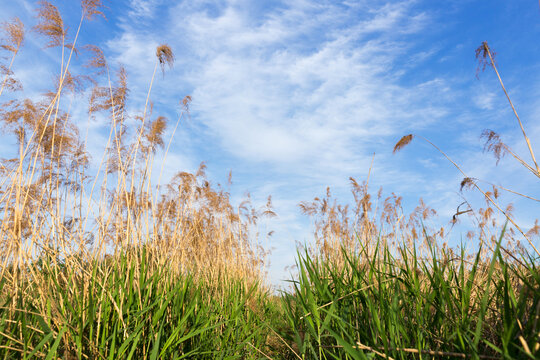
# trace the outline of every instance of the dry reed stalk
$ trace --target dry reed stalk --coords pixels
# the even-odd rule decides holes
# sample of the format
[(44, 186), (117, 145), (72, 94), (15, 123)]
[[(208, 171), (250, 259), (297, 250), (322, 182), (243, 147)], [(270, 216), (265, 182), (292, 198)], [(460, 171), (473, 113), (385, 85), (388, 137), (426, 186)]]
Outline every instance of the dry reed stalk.
[(23, 43), (25, 35), (24, 25), (19, 18), (15, 18), (10, 22), (5, 22), (0, 25), (1, 30), (6, 34), (6, 38), (0, 44), (0, 48), (12, 53), (11, 59), (8, 65), (0, 65), (0, 73), (4, 74), (4, 79), (0, 88), (0, 96), (1, 96), (5, 87), (13, 91), (20, 89), (20, 83), (15, 78), (11, 77), (12, 73), (12, 68), (15, 58), (19, 51)]
[[(440, 357), (466, 358), (473, 357), (472, 355), (468, 355), (463, 353), (451, 352), (440, 351), (428, 350), (422, 350), (407, 348), (398, 348), (396, 349), (388, 349), (391, 351), (395, 351), (414, 354), (430, 355)], [(357, 348), (363, 350), (367, 350), (375, 353), (380, 356), (389, 359), (393, 359), (386, 355), (379, 352), (373, 348), (362, 344), (359, 342), (357, 342)], [(499, 357), (484, 355), (475, 355), (482, 359), (499, 359)], [(384, 348), (379, 348), (378, 350), (384, 351)]]
[(498, 70), (494, 61), (494, 56), (486, 41), (484, 41), (476, 50), (476, 56), (479, 60), (481, 65), (483, 65), (483, 71), (486, 66), (486, 57), (489, 58), (489, 63), (494, 70), (496, 74), (502, 89), (508, 101), (517, 120), (522, 133), (525, 140), (534, 165), (535, 165), (537, 175), (540, 176), (540, 168), (536, 161), (534, 153), (532, 149), (530, 141), (525, 131), (522, 123), (504, 85)]

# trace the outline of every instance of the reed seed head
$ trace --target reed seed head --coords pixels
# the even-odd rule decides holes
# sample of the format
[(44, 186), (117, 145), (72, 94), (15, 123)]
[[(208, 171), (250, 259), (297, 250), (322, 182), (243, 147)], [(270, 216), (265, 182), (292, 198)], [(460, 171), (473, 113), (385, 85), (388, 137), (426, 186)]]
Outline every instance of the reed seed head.
[(538, 222), (538, 219), (536, 219), (534, 223), (534, 226), (525, 234), (530, 237), (539, 235), (540, 233), (540, 226)]
[(102, 17), (105, 18), (105, 17), (104, 13), (99, 9), (103, 7), (102, 0), (81, 0), (81, 6), (83, 10), (84, 15), (86, 19), (91, 20), (97, 15)]
[(496, 163), (498, 164), (501, 158), (505, 156), (507, 151), (506, 146), (502, 141), (497, 133), (489, 129), (487, 129), (482, 132), (481, 137), (485, 139), (484, 152), (492, 152), (497, 160)]
[(166, 44), (161, 44), (163, 45), (158, 46), (156, 50), (156, 55), (157, 57), (163, 73), (165, 65), (167, 65), (171, 68), (172, 68), (174, 61), (174, 55), (171, 48)]
[(480, 72), (484, 71), (487, 66), (493, 66), (492, 60), (494, 63), (495, 59), (496, 53), (490, 49), (486, 40), (475, 50), (475, 56), (478, 61), (478, 66), (476, 72), (477, 79)]
[(62, 46), (67, 32), (62, 18), (56, 6), (47, 1), (38, 2), (37, 16), (39, 23), (33, 28), (36, 32), (50, 39), (49, 40), (45, 47), (49, 47)]
[(19, 80), (14, 77), (13, 76), (13, 72), (9, 67), (2, 64), (0, 64), (0, 74), (4, 79), (4, 89), (14, 92), (17, 91), (22, 90), (22, 85)]
[(394, 153), (398, 152), (399, 151), (409, 144), (412, 140), (414, 136), (413, 134), (409, 134), (409, 135), (404, 136), (398, 141), (394, 147), (393, 152)]
[(461, 192), (464, 188), (469, 189), (473, 188), (473, 187), (475, 183), (474, 179), (469, 177), (467, 177), (463, 179), (460, 184), (460, 190)]
[(0, 48), (11, 52), (15, 55), (17, 53), (24, 40), (25, 31), (24, 29), (24, 25), (19, 18), (15, 17), (9, 22), (3, 22), (0, 26), (0, 28), (5, 35), (5, 38), (2, 39), (2, 43), (0, 43)]
[(159, 116), (158, 118), (148, 124), (148, 131), (145, 137), (148, 143), (148, 149), (153, 152), (156, 152), (157, 148), (164, 146), (163, 135), (166, 128), (167, 123), (167, 119), (163, 116)]
[(182, 100), (181, 103), (183, 110), (189, 113), (189, 107), (192, 101), (192, 97), (190, 95), (186, 95)]
[(97, 69), (98, 72), (97, 75), (104, 73), (107, 66), (106, 60), (102, 50), (98, 47), (94, 45), (85, 45), (83, 48), (92, 54), (91, 58), (83, 65), (84, 67)]

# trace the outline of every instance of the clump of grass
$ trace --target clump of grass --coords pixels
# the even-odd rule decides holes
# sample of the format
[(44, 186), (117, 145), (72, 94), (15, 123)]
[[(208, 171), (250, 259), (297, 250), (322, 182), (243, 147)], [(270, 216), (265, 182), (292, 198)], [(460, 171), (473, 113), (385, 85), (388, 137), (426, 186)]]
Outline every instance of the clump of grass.
[(244, 281), (229, 278), (215, 279), (211, 282), (199, 281), (189, 274), (179, 274), (155, 261), (155, 250), (145, 246), (135, 248), (101, 260), (89, 260), (83, 256), (74, 256), (55, 265), (45, 257), (34, 265), (34, 277), (21, 280), (18, 292), (4, 291), (12, 275), (10, 270), (4, 275), (0, 313), (0, 330), (3, 340), (0, 349), (3, 358), (40, 357), (126, 359), (199, 358), (247, 358), (253, 351), (253, 347), (264, 350), (269, 331), (263, 325), (272, 308), (266, 294), (260, 291), (259, 284), (246, 285)]
[[(314, 218), (316, 243), (299, 254), (297, 279), (291, 282), (291, 291), (284, 296), (289, 327), (286, 338), (293, 344), (288, 358), (333, 359), (361, 359), (375, 357), (394, 359), (434, 357), (451, 358), (537, 358), (540, 354), (540, 280), (537, 259), (525, 247), (519, 252), (511, 251), (517, 233), (506, 231), (506, 225), (496, 238), (492, 234), (502, 227), (495, 220), (491, 199), (499, 198), (498, 187), (486, 193), (486, 209), (473, 210), (467, 202), (458, 207), (448, 230), (428, 227), (425, 221), (436, 213), (422, 202), (410, 215), (404, 215), (400, 198), (394, 195), (382, 201), (381, 190), (373, 200), (368, 192), (368, 180), (361, 185), (351, 178), (354, 201), (352, 208), (336, 203), (328, 189), (325, 198), (315, 198), (313, 202), (299, 204), (302, 210)], [(476, 253), (471, 253), (463, 246), (454, 249), (446, 244), (446, 236), (462, 214), (467, 214), (477, 221), (477, 235), (468, 234), (470, 238), (479, 237), (479, 246)], [(461, 188), (478, 186), (475, 179), (465, 177)], [(404, 146), (413, 139), (408, 135), (397, 147)]]
[(381, 245), (373, 255), (364, 248), (354, 254), (343, 249), (344, 263), (335, 264), (332, 260), (304, 253), (299, 255), (297, 280), (293, 282), (293, 293), (285, 296), (290, 331), (289, 338), (294, 344), (298, 358), (323, 359), (367, 359), (375, 355), (389, 359), (425, 357), (462, 358), (537, 358), (540, 353), (540, 341), (538, 337), (540, 314), (540, 278), (536, 262), (511, 262), (504, 259), (498, 246), (490, 259), (483, 260), (480, 250), (470, 262), (463, 247), (457, 255), (452, 249), (431, 250), (429, 259), (420, 257), (416, 248), (400, 247), (397, 253)]

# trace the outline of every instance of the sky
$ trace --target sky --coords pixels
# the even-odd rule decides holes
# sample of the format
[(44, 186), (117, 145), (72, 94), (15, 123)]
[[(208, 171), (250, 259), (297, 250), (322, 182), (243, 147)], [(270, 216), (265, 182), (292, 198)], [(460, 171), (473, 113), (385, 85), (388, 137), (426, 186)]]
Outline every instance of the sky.
[[(489, 128), (499, 133), (504, 141), (527, 161), (530, 157), (519, 128), (492, 69), (477, 74), (476, 48), (485, 40), (495, 52), (498, 68), (536, 152), (540, 155), (540, 45), (540, 3), (530, 0), (454, 0), (442, 1), (420, 0), (295, 0), (283, 1), (227, 0), (218, 1), (110, 0), (105, 11), (106, 18), (84, 23), (79, 41), (101, 46), (111, 66), (125, 65), (131, 90), (129, 108), (142, 109), (155, 63), (155, 46), (165, 43), (172, 47), (176, 60), (173, 68), (158, 76), (152, 90), (154, 113), (177, 119), (180, 99), (191, 94), (190, 119), (180, 123), (164, 166), (166, 179), (179, 171), (195, 171), (204, 160), (210, 182), (225, 184), (231, 170), (233, 182), (231, 190), (233, 204), (238, 204), (249, 191), (255, 207), (264, 205), (271, 194), (277, 217), (260, 223), (260, 233), (275, 232), (264, 244), (270, 251), (268, 274), (274, 285), (289, 277), (289, 267), (295, 263), (297, 245), (313, 242), (311, 220), (302, 214), (297, 204), (324, 195), (328, 185), (337, 199), (344, 203), (351, 201), (349, 176), (364, 181), (370, 172), (370, 188), (403, 196), (403, 209), (412, 210), (421, 198), (439, 213), (433, 224), (447, 227), (463, 196), (480, 206), (476, 194), (459, 192), (462, 176), (436, 149), (418, 139), (396, 155), (392, 153), (393, 145), (404, 135), (413, 133), (431, 140), (471, 175), (540, 198), (539, 181), (508, 156), (497, 164), (492, 155), (483, 152), (482, 130)], [(49, 88), (56, 65), (57, 48), (42, 52), (43, 38), (30, 34), (14, 65), (15, 74), (23, 83), (25, 95), (31, 97)], [(28, 0), (1, 0), (0, 22), (18, 16), (29, 26), (35, 23), (35, 2)], [(516, 222), (528, 230), (540, 213), (537, 202), (504, 195), (502, 203), (514, 202)], [(96, 151), (107, 135), (99, 121), (88, 121), (83, 105), (74, 104), (72, 112), (81, 114), (81, 125), (89, 131), (89, 151)], [(52, 1), (61, 11), (73, 34), (80, 17), (79, 1)], [(1, 142), (0, 153), (10, 152), (9, 143)]]

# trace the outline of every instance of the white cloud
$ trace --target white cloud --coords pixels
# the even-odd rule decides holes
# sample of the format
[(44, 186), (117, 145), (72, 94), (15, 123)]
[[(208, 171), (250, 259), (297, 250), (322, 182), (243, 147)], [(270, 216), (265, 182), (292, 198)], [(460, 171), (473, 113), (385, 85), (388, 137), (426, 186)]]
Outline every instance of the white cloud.
[(129, 16), (133, 18), (148, 19), (152, 18), (155, 14), (156, 9), (158, 5), (159, 5), (164, 1), (160, 0), (131, 0), (130, 6), (130, 10), (128, 13)]
[(494, 106), (494, 102), (496, 99), (495, 93), (491, 92), (483, 92), (476, 94), (473, 99), (475, 103), (480, 109), (485, 110), (492, 110)]
[[(424, 97), (440, 84), (433, 83), (427, 92), (423, 85), (411, 90), (397, 85), (399, 79), (391, 77), (392, 62), (404, 52), (406, 44), (395, 39), (389, 33), (397, 26), (405, 32), (417, 31), (425, 16), (407, 18), (407, 3), (389, 4), (372, 11), (372, 17), (352, 27), (333, 6), (327, 5), (323, 8), (304, 2), (298, 5), (271, 13), (262, 22), (256, 23), (240, 9), (230, 4), (217, 15), (201, 11), (186, 15), (187, 25), (180, 21), (174, 31), (183, 34), (192, 45), (192, 63), (195, 68), (189, 75), (188, 80), (194, 87), (194, 98), (198, 116), (222, 143), (223, 147), (238, 157), (254, 161), (268, 161), (276, 164), (299, 163), (309, 161), (327, 161), (327, 166), (338, 161), (347, 161), (354, 155), (352, 145), (369, 137), (385, 136), (395, 132), (393, 123), (406, 117), (414, 127), (414, 122), (438, 113), (438, 108), (424, 109), (420, 115), (416, 105), (407, 113), (399, 112), (399, 108), (410, 107), (415, 98)], [(382, 37), (359, 44), (358, 37), (371, 32), (383, 32)], [(317, 38), (311, 49), (305, 49), (303, 37)]]

